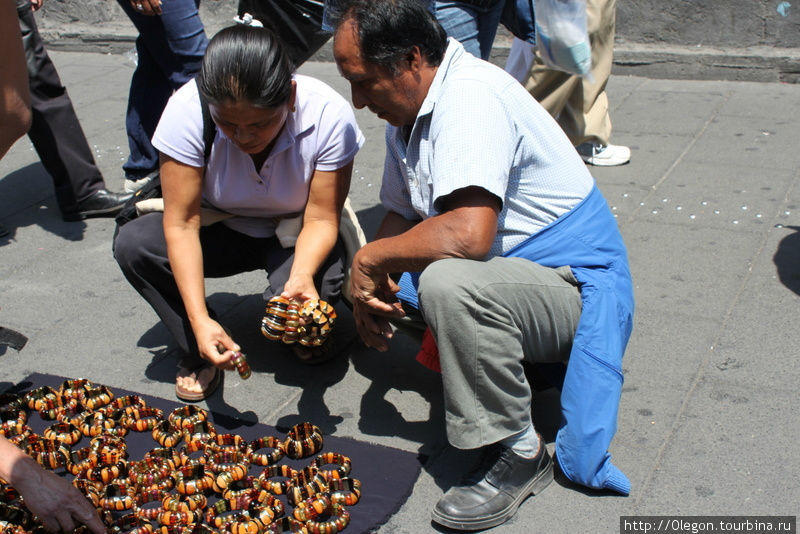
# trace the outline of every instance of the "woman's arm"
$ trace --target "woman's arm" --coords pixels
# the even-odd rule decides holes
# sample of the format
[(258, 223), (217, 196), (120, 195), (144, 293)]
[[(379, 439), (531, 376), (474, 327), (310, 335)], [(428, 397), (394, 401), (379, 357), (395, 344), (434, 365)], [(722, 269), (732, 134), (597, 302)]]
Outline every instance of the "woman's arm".
[[(203, 169), (186, 165), (162, 154), (160, 160), (160, 171), (164, 201), (164, 217), (163, 222), (169, 262), (202, 357), (220, 368), (232, 369), (230, 362), (232, 351), (241, 350), (225, 332), (221, 325), (210, 317), (206, 306), (202, 252), (199, 235), (201, 223), (200, 214)], [(220, 354), (218, 346), (224, 347), (226, 353)]]
[(28, 78), (15, 3), (10, 0), (0, 0), (0, 158), (2, 158), (11, 146), (29, 130), (31, 119), (31, 112), (29, 103)]
[(314, 284), (313, 278), (334, 247), (337, 240), (342, 207), (349, 190), (353, 165), (352, 161), (336, 171), (315, 171), (311, 180), (309, 195), (304, 214), (303, 225), (295, 246), (295, 254), (289, 278), (284, 288), (283, 296), (289, 298), (296, 296), (307, 298), (319, 298), (318, 291)]

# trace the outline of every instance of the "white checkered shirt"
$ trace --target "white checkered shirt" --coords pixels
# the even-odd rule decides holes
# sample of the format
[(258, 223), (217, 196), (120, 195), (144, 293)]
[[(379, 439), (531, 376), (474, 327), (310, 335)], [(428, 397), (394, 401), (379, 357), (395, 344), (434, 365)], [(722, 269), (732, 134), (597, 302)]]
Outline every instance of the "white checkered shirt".
[(488, 256), (501, 255), (570, 210), (590, 192), (594, 181), (580, 157), (558, 125), (516, 80), (499, 68), (467, 53), (457, 41), (450, 39), (446, 53), (419, 112), (407, 144), (400, 128), (389, 125), (386, 130), (387, 149), (380, 198), (384, 207), (410, 220), (420, 220), (436, 215), (439, 207), (438, 200), (456, 190), (471, 186), (484, 188), (502, 201), (497, 234)]

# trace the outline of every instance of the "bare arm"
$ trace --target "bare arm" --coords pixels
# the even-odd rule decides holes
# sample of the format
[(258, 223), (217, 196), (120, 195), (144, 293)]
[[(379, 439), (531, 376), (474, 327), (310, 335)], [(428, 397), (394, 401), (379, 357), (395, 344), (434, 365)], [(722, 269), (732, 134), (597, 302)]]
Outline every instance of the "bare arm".
[[(240, 350), (239, 346), (227, 335), (221, 325), (210, 317), (206, 306), (202, 252), (199, 235), (201, 223), (200, 214), (203, 169), (186, 165), (162, 154), (160, 167), (164, 204), (164, 232), (170, 265), (196, 339), (201, 357), (224, 369), (232, 369), (230, 362), (233, 352)], [(224, 346), (225, 352), (220, 355), (217, 346)]]
[(391, 337), (388, 324), (382, 317), (403, 315), (393, 297), (397, 289), (388, 277), (389, 273), (404, 272), (420, 272), (431, 263), (440, 259), (453, 258), (483, 259), (489, 251), (495, 237), (500, 203), (497, 198), (481, 188), (471, 187), (454, 192), (443, 204), (443, 213), (415, 224), (409, 221), (404, 224), (401, 217), (396, 214), (389, 214), (382, 224), (379, 233), (379, 238), (363, 247), (354, 256), (351, 274), (351, 291), (353, 296), (356, 325), (364, 343), (379, 350), (388, 350), (387, 338)]
[(31, 118), (30, 104), (28, 88), (28, 77), (15, 3), (11, 0), (0, 0), (0, 158), (2, 158), (14, 143), (22, 136), (26, 134), (30, 126)]
[(95, 534), (103, 534), (105, 529), (93, 506), (80, 491), (64, 479), (42, 468), (30, 457), (4, 437), (0, 435), (0, 477), (7, 481), (20, 492), (31, 512), (41, 520), (46, 530), (50, 532), (70, 532), (83, 523)]
[(334, 247), (338, 236), (342, 207), (349, 189), (352, 170), (352, 162), (337, 170), (329, 172), (315, 171), (311, 181), (309, 196), (304, 213), (303, 224), (295, 246), (295, 254), (289, 278), (282, 293), (286, 297), (301, 296), (305, 298), (319, 298), (313, 278)]

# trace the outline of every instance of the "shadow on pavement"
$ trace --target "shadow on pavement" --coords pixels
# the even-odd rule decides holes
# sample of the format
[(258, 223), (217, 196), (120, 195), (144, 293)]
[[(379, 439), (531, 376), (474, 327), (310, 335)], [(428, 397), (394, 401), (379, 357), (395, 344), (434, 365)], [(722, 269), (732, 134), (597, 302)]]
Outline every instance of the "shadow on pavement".
[[(38, 226), (50, 233), (69, 241), (82, 241), (87, 224), (80, 222), (64, 222), (55, 201), (52, 180), (40, 163), (34, 163), (8, 174), (0, 179), (0, 217), (10, 234), (0, 237), (0, 247), (15, 239), (17, 229), (32, 226)], [(38, 209), (27, 209), (32, 206), (38, 206)]]
[(800, 226), (786, 226), (795, 232), (782, 239), (773, 258), (774, 263), (777, 269), (780, 281), (788, 288), (795, 293), (800, 295)]

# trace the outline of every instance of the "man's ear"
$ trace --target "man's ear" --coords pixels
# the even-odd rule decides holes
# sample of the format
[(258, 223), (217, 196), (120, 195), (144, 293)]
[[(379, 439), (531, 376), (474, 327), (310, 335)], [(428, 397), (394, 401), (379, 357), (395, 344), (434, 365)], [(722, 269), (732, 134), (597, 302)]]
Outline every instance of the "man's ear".
[(419, 47), (415, 45), (408, 53), (405, 59), (407, 67), (413, 72), (417, 72), (422, 69), (422, 68), (426, 62)]

